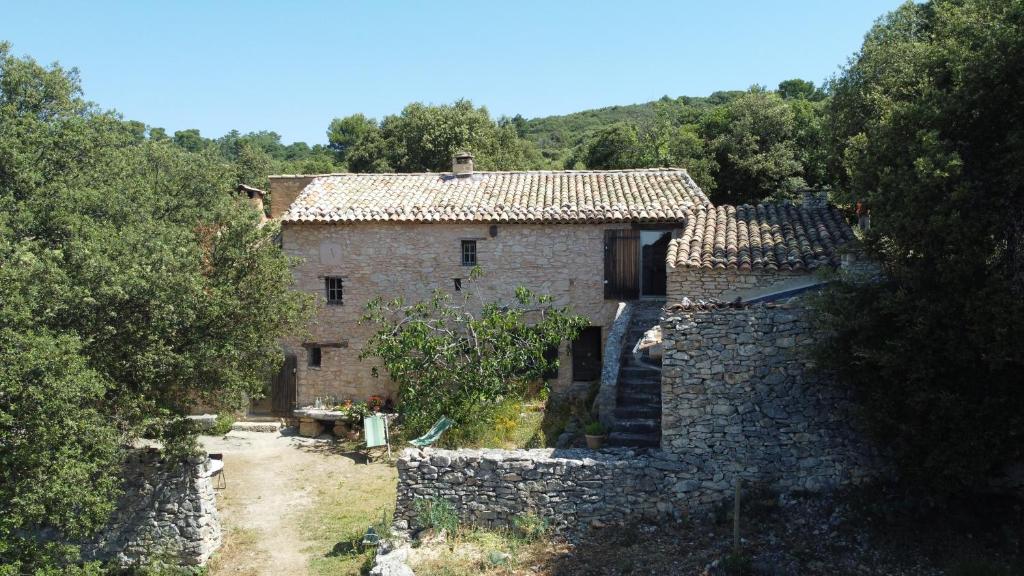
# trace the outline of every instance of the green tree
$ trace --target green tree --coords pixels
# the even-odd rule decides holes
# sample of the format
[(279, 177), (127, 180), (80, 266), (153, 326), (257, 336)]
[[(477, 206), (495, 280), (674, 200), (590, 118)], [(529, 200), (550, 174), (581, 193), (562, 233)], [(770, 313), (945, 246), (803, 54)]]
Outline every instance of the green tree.
[(717, 203), (739, 204), (759, 201), (767, 196), (788, 197), (807, 184), (802, 177), (803, 167), (799, 161), (797, 147), (794, 141), (795, 117), (792, 109), (777, 94), (755, 87), (704, 117), (702, 129), (707, 137), (711, 140), (719, 170), (717, 177), (717, 191), (711, 199)]
[(360, 147), (366, 148), (371, 146), (371, 140), (379, 139), (379, 127), (376, 121), (360, 113), (341, 118), (336, 118), (330, 122), (327, 134), (330, 148), (335, 151), (340, 162), (345, 162), (349, 153), (353, 148)]
[(199, 152), (211, 143), (206, 138), (202, 137), (198, 129), (187, 129), (176, 131), (173, 136), (173, 142), (185, 150), (192, 152)]
[(826, 96), (822, 91), (815, 87), (813, 82), (800, 79), (791, 79), (779, 83), (777, 90), (779, 96), (786, 100), (792, 100), (797, 99), (817, 101), (822, 99)]
[(257, 187), (266, 190), (270, 184), (267, 176), (272, 172), (273, 160), (264, 150), (254, 146), (247, 141), (241, 140), (235, 144), (236, 151), (233, 164), (234, 172), (234, 179), (237, 184), (244, 184)]
[(584, 162), (589, 169), (623, 169), (639, 167), (641, 155), (639, 133), (634, 125), (626, 123), (618, 123), (597, 132), (590, 141), (586, 149)]
[(1024, 108), (1020, 100), (1024, 87), (1024, 4), (1009, 0), (941, 1), (908, 3), (881, 19), (866, 37), (860, 52), (832, 86), (831, 119), (832, 159), (837, 195), (849, 202), (860, 201), (871, 211), (872, 226), (864, 246), (885, 267), (882, 281), (865, 285), (839, 282), (825, 300), (823, 309), (831, 337), (822, 343), (822, 362), (859, 393), (874, 434), (894, 455), (904, 479), (939, 493), (979, 487), (1004, 464), (1024, 460), (1024, 392), (1020, 376), (1024, 369), (1024, 266)]
[[(415, 435), (425, 432), (442, 415), (457, 422), (451, 437), (458, 442), (459, 426), (488, 420), (502, 400), (522, 397), (531, 381), (539, 381), (548, 370), (557, 367), (557, 361), (544, 358), (546, 351), (574, 338), (587, 323), (586, 319), (552, 305), (550, 297), (537, 295), (525, 288), (517, 288), (514, 302), (488, 302), (480, 306), (468, 282), (457, 303), (448, 294), (438, 291), (427, 301), (407, 305), (401, 299), (388, 302), (378, 299), (368, 304), (365, 319), (378, 327), (364, 349), (360, 358), (376, 358), (399, 387), (399, 397), (408, 432)], [(476, 268), (472, 276), (477, 279), (480, 273)]]
[(83, 101), (76, 73), (10, 56), (8, 44), (0, 44), (0, 300), (0, 521), (0, 573), (68, 573), (75, 561), (74, 542), (102, 526), (111, 507), (122, 448), (147, 429), (164, 441), (170, 455), (192, 450), (192, 438), (181, 416), (193, 403), (237, 404), (248, 395), (256, 395), (282, 358), (278, 339), (302, 326), (311, 308), (307, 297), (290, 291), (291, 275), (288, 262), (274, 244), (275, 226), (258, 227), (252, 207), (232, 196), (232, 171), (212, 146), (193, 154), (170, 142), (138, 139), (138, 128)]
[(692, 124), (685, 124), (673, 130), (670, 135), (668, 144), (669, 166), (684, 167), (701, 188), (708, 194), (713, 193), (717, 186), (715, 178), (718, 168), (716, 161), (708, 149), (706, 143), (699, 133), (699, 126)]

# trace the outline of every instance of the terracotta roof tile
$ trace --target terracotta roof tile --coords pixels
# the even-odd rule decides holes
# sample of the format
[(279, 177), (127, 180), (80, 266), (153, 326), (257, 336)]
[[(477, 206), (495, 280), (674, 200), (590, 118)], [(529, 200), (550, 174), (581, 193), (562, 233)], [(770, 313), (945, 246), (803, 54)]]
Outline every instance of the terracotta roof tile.
[(691, 207), (708, 204), (705, 194), (683, 169), (666, 168), (611, 171), (478, 172), (460, 178), (448, 173), (394, 174), (337, 174), (318, 176), (299, 194), (282, 218), (286, 222), (349, 222), (372, 221), (457, 222), (646, 222), (684, 221)]
[(839, 213), (830, 206), (808, 206), (781, 202), (736, 206), (718, 206), (702, 205), (693, 210), (680, 237), (672, 240), (669, 246), (668, 263), (673, 266), (711, 269), (750, 270), (778, 270), (791, 271), (812, 270), (824, 265), (837, 266), (840, 260), (837, 248), (854, 238), (852, 230)]

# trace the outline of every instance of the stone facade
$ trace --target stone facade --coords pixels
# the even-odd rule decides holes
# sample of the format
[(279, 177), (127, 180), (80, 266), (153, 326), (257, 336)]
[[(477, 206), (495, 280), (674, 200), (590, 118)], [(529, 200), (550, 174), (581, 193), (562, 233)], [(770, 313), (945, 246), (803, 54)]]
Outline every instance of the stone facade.
[(781, 285), (794, 280), (808, 277), (810, 273), (804, 272), (722, 270), (686, 267), (681, 266), (675, 267), (669, 266), (667, 276), (667, 298), (669, 302), (679, 302), (685, 297), (695, 300), (700, 299), (730, 299), (738, 293), (753, 290), (766, 290), (774, 286)]
[[(555, 305), (570, 305), (574, 312), (588, 317), (593, 325), (602, 327), (603, 339), (614, 317), (619, 302), (604, 299), (603, 270), (604, 230), (627, 225), (561, 224), (460, 224), (430, 223), (298, 224), (285, 222), (282, 228), (283, 249), (288, 255), (302, 259), (294, 270), (296, 288), (325, 297), (325, 276), (340, 276), (343, 281), (343, 305), (323, 305), (310, 328), (308, 341), (288, 343), (298, 356), (297, 382), (299, 406), (310, 403), (318, 396), (363, 399), (372, 394), (394, 393), (386, 379), (371, 377), (372, 362), (357, 360), (374, 327), (358, 324), (367, 302), (376, 297), (391, 298), (401, 296), (413, 301), (427, 298), (437, 288), (454, 293), (454, 278), (462, 279), (464, 290), (475, 292), (488, 300), (510, 300), (516, 287), (522, 285), (537, 292), (553, 296)], [(486, 276), (470, 284), (468, 279), (471, 268), (461, 264), (461, 240), (476, 240), (477, 260)], [(564, 345), (558, 379), (554, 384), (555, 391), (567, 389), (572, 381), (572, 361)], [(322, 345), (321, 367), (309, 366), (309, 346), (313, 343)]]
[(140, 565), (154, 559), (175, 561), (188, 566), (203, 565), (220, 546), (222, 534), (211, 480), (208, 475), (210, 460), (205, 457), (192, 459), (176, 464), (163, 460), (157, 450), (138, 450), (130, 453), (124, 465), (123, 494), (107, 527), (82, 547), (85, 558), (111, 561), (122, 566)]
[(807, 351), (815, 339), (805, 309), (798, 305), (772, 306), (757, 305), (745, 308), (682, 312), (663, 320), (664, 346), (662, 396), (662, 449), (708, 470), (770, 483), (781, 489), (817, 490), (869, 477), (875, 469), (862, 436), (856, 432), (851, 395), (815, 369)]

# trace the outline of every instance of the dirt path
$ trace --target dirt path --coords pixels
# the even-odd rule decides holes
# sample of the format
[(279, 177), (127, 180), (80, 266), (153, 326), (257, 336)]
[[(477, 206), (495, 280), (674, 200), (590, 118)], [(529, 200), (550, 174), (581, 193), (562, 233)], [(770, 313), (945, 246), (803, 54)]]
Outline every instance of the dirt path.
[(384, 464), (365, 464), (358, 455), (345, 452), (342, 446), (331, 441), (257, 432), (232, 432), (224, 437), (203, 437), (202, 442), (207, 451), (224, 453), (227, 488), (219, 492), (218, 506), (225, 531), (224, 544), (211, 563), (210, 576), (357, 574), (364, 557), (346, 544), (359, 536), (368, 524), (380, 518), (381, 508), (394, 505), (395, 474), (393, 468)]

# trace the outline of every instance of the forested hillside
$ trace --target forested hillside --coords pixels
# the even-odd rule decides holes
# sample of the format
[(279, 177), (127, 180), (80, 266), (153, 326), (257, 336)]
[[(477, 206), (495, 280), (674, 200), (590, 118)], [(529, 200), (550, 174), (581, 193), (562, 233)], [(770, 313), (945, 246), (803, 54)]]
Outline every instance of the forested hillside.
[(526, 120), (521, 116), (492, 118), (487, 108), (465, 100), (443, 105), (408, 104), (401, 112), (376, 120), (359, 113), (334, 119), (327, 126), (328, 145), (284, 144), (276, 132), (264, 131), (244, 134), (234, 131), (217, 138), (205, 138), (195, 129), (176, 131), (171, 137), (162, 129), (131, 122), (140, 135), (156, 141), (168, 140), (190, 152), (209, 152), (229, 164), (237, 182), (264, 188), (269, 173), (387, 172), (447, 171), (454, 153), (465, 149), (474, 153), (480, 170), (572, 169), (617, 169), (670, 166), (687, 168), (716, 202), (755, 202), (768, 197), (790, 197), (804, 187), (822, 187), (827, 183), (824, 129), (828, 94), (809, 82), (796, 79), (781, 83), (774, 91), (756, 85), (746, 91), (717, 92), (707, 97), (666, 97), (649, 103), (618, 106)]

